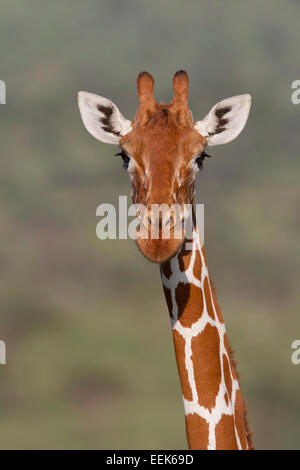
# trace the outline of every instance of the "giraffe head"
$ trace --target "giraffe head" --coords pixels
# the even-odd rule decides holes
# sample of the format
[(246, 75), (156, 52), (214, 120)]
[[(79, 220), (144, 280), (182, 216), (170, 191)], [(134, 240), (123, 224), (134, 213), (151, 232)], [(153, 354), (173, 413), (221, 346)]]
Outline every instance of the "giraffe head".
[[(137, 82), (139, 101), (139, 107), (133, 121), (127, 120), (120, 112), (117, 106), (109, 100), (100, 96), (85, 92), (79, 92), (79, 106), (83, 122), (88, 131), (101, 142), (119, 145), (124, 168), (128, 170), (131, 182), (133, 203), (147, 207), (141, 217), (141, 226), (147, 230), (154, 226), (158, 228), (158, 238), (137, 236), (137, 245), (145, 257), (154, 262), (164, 262), (176, 254), (185, 239), (182, 229), (182, 219), (177, 220), (174, 211), (151, 212), (151, 207), (161, 205), (171, 208), (174, 204), (183, 208), (185, 204), (192, 204), (194, 197), (194, 184), (197, 173), (206, 155), (206, 147), (230, 142), (242, 131), (249, 113), (251, 101), (250, 95), (242, 95), (223, 100), (215, 105), (202, 121), (193, 121), (193, 117), (188, 105), (188, 76), (186, 72), (180, 71), (175, 74), (173, 79), (174, 95), (172, 101), (168, 104), (156, 103), (153, 94), (154, 80), (150, 74), (143, 72), (138, 75)], [(171, 236), (166, 239), (162, 234), (167, 226)]]

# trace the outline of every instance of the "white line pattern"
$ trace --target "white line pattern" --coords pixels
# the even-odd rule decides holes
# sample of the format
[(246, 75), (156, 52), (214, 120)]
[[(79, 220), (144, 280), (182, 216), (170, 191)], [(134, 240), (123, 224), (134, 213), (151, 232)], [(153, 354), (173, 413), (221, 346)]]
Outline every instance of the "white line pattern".
[[(171, 275), (167, 279), (161, 268), (161, 273), (163, 285), (170, 290), (172, 302), (172, 311), (171, 322), (172, 328), (178, 332), (185, 341), (185, 365), (192, 394), (192, 402), (183, 397), (184, 406), (186, 415), (195, 413), (205, 420), (208, 424), (209, 428), (208, 445), (208, 450), (216, 449), (216, 426), (224, 414), (233, 416), (234, 422), (235, 433), (238, 449), (242, 448), (235, 421), (235, 408), (236, 394), (239, 389), (239, 384), (232, 371), (232, 363), (224, 343), (225, 329), (224, 323), (220, 322), (218, 317), (213, 299), (209, 276), (204, 256), (201, 247), (201, 243), (198, 229), (194, 229), (191, 259), (188, 268), (181, 272), (177, 255), (170, 260)], [(198, 395), (195, 378), (191, 347), (192, 339), (200, 334), (205, 329), (207, 325), (211, 325), (217, 329), (219, 336), (220, 344), (219, 357), (221, 369), (221, 380), (215, 402), (215, 406), (210, 410), (204, 406), (200, 406), (198, 400)], [(175, 296), (175, 292), (179, 283), (189, 283), (201, 288), (203, 296), (203, 311), (199, 311), (199, 318), (193, 323), (191, 327), (184, 327), (181, 323), (178, 317), (178, 307)], [(226, 385), (223, 364), (223, 355), (227, 357), (229, 367), (232, 385), (231, 395), (227, 404), (225, 400), (225, 393), (229, 394)], [(214, 319), (209, 315), (204, 290), (204, 281), (207, 276), (208, 281), (212, 306), (214, 311)], [(198, 249), (201, 259), (201, 279), (197, 279), (194, 274), (194, 265), (196, 261), (196, 253)]]

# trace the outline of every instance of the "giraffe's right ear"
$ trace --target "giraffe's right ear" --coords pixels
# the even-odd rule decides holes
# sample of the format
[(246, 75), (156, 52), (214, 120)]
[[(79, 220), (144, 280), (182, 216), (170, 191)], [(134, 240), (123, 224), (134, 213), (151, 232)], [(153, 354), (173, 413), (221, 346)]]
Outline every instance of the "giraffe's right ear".
[(210, 111), (203, 120), (195, 123), (195, 128), (201, 135), (205, 137), (209, 146), (224, 144), (231, 141), (238, 136), (245, 126), (251, 106), (251, 97), (248, 93), (243, 95), (235, 96), (224, 100), (216, 104)]
[(120, 112), (117, 106), (109, 100), (100, 96), (82, 91), (78, 93), (78, 102), (82, 120), (86, 128), (92, 136), (104, 143), (118, 144), (121, 137), (130, 132), (131, 130), (131, 121), (126, 119)]

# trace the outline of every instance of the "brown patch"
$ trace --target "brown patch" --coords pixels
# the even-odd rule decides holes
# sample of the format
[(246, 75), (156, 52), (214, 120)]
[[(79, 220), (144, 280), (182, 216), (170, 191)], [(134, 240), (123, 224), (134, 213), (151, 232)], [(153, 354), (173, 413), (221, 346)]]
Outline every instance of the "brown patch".
[(175, 290), (175, 300), (177, 304), (178, 308), (178, 317), (179, 317), (183, 316), (184, 310), (188, 302), (190, 294), (190, 289), (191, 285), (189, 283), (185, 283), (179, 282)]
[(175, 291), (175, 299), (178, 306), (178, 317), (182, 326), (189, 328), (200, 318), (203, 312), (204, 303), (203, 302), (203, 294), (201, 289), (193, 284), (185, 283), (179, 283)]
[(221, 133), (227, 129), (224, 127), (217, 127), (214, 132), (208, 134), (211, 135), (217, 134)]
[(213, 132), (209, 133), (209, 135), (219, 134), (220, 133), (226, 130), (226, 127), (224, 127), (229, 121), (229, 120), (225, 118), (224, 120), (223, 116), (226, 114), (231, 110), (231, 107), (229, 106), (226, 107), (217, 109), (215, 112), (216, 117), (218, 118), (218, 122), (216, 127)]
[(97, 108), (100, 112), (104, 114), (104, 118), (99, 118), (100, 122), (104, 125), (103, 128), (105, 131), (113, 134), (118, 136), (121, 134), (118, 132), (114, 131), (113, 127), (110, 120), (113, 113), (113, 108), (111, 107), (107, 107), (102, 105), (98, 105)]
[(182, 390), (183, 395), (186, 400), (192, 401), (192, 391), (189, 383), (187, 370), (185, 364), (185, 341), (184, 339), (177, 330), (173, 330), (173, 336), (177, 366), (178, 367), (180, 379)]
[(172, 274), (171, 265), (170, 261), (165, 261), (161, 266), (162, 271), (165, 277), (168, 279), (170, 278)]
[(172, 301), (171, 290), (163, 285), (163, 288), (167, 304), (169, 312), (170, 317), (173, 317), (172, 313), (173, 311), (173, 305)]
[(226, 114), (230, 111), (231, 111), (231, 106), (227, 106), (227, 107), (220, 108), (215, 111), (216, 116), (220, 119)]
[(224, 399), (227, 406), (228, 406), (229, 402), (228, 394), (226, 391), (224, 394)]
[(193, 273), (196, 279), (201, 280), (202, 267), (202, 263), (200, 254), (198, 249), (197, 248), (196, 252), (194, 264)]
[(223, 415), (222, 417), (216, 426), (215, 430), (216, 440), (216, 450), (238, 450), (235, 434), (234, 421), (233, 416)]
[(207, 422), (201, 417), (194, 413), (186, 415), (186, 425), (188, 445), (190, 450), (206, 450), (208, 446), (209, 430), (209, 426)]
[(228, 125), (229, 120), (227, 119), (221, 119), (219, 122), (219, 124), (221, 127), (226, 125), (227, 123)]
[(211, 325), (207, 325), (203, 331), (197, 336), (193, 338), (191, 347), (192, 351), (192, 358), (199, 405), (207, 408), (210, 410), (214, 407), (221, 380), (221, 366), (219, 356), (219, 335), (217, 329)]
[(225, 383), (228, 394), (231, 399), (232, 387), (232, 382), (229, 365), (227, 357), (223, 354), (223, 368)]
[(182, 247), (178, 256), (179, 268), (181, 272), (185, 272), (188, 268), (190, 263), (192, 254), (192, 250), (190, 250), (186, 249), (186, 244), (185, 242), (182, 246)]
[(211, 294), (210, 290), (209, 283), (207, 276), (206, 275), (204, 282), (204, 292), (206, 303), (208, 313), (211, 318), (215, 320), (215, 316), (213, 307), (212, 303)]

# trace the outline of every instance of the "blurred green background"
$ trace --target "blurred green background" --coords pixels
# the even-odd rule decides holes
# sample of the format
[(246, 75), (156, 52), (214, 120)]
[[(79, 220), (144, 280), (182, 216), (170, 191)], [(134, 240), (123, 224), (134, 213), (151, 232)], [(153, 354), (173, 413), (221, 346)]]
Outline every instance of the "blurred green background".
[(197, 202), (205, 203), (205, 231), (208, 260), (240, 371), (243, 392), (249, 408), (249, 417), (257, 448), (300, 448), (300, 410), (299, 401), (300, 367), (291, 364), (291, 342), (300, 337), (299, 300), (300, 252), (299, 127), (300, 107), (291, 103), (291, 82), (299, 78), (300, 2), (274, 0), (243, 2), (231, 0), (180, 1), (138, 0), (71, 1), (5, 0), (1, 2), (0, 29), (0, 78), (7, 84), (7, 104), (0, 107), (1, 170), (0, 253), (0, 338), (7, 344), (7, 365), (0, 366), (0, 448), (38, 448), (186, 449), (183, 408), (166, 304), (163, 296), (158, 267), (144, 260), (131, 240), (100, 241), (96, 237), (96, 207), (103, 202), (117, 203), (119, 194), (129, 194), (129, 181), (119, 159), (113, 158), (115, 147), (99, 143), (84, 130), (76, 103), (78, 90), (87, 90), (112, 99), (129, 119), (133, 117), (137, 107), (136, 76), (142, 69), (152, 73), (156, 81), (156, 100), (170, 101), (172, 94), (172, 76), (177, 69), (185, 68), (190, 76), (190, 105), (196, 119), (201, 119), (218, 100), (242, 93), (251, 93), (253, 105), (245, 131), (232, 143), (211, 149), (212, 156), (197, 179)]

